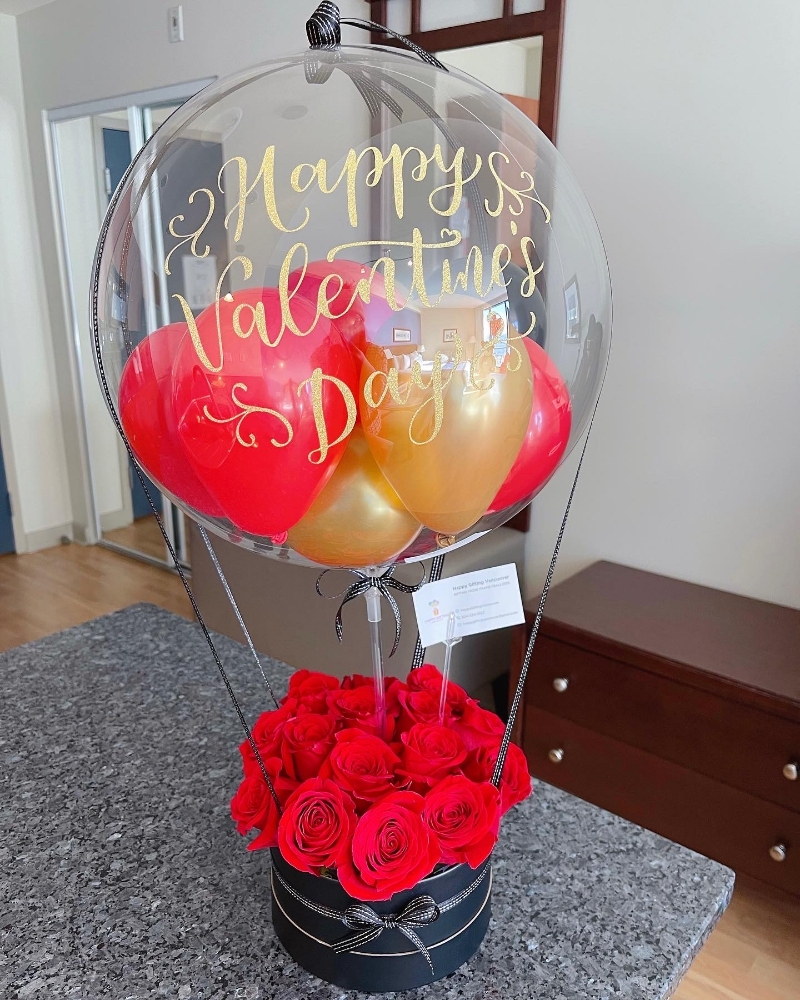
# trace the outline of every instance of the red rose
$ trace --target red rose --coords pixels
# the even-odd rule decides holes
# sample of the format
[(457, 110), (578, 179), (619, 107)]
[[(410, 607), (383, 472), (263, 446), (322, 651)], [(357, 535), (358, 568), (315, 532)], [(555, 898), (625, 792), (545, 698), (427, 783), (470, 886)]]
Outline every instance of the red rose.
[(353, 837), (351, 854), (338, 868), (339, 880), (345, 891), (355, 898), (363, 900), (384, 900), (396, 893), (413, 887), (423, 878), (430, 874), (442, 857), (436, 836), (422, 818), (424, 799), (414, 792), (400, 791), (386, 796), (370, 808), (359, 818)]
[(480, 707), (478, 703), (473, 700), (468, 700), (460, 719), (452, 723), (453, 727), (460, 735), (467, 747), (471, 750), (483, 745), (498, 746), (505, 731), (505, 725), (496, 714)]
[[(360, 674), (352, 674), (344, 677), (341, 683), (342, 690), (349, 690), (358, 687), (368, 686), (374, 683), (372, 676)], [(385, 678), (386, 682), (390, 678)]]
[[(426, 691), (435, 696), (438, 704), (441, 694), (443, 675), (434, 664), (425, 664), (419, 668), (410, 672), (407, 681), (408, 689), (414, 691)], [(450, 718), (460, 718), (467, 704), (471, 700), (464, 689), (451, 681), (448, 681), (446, 699), (447, 713)]]
[(431, 724), (438, 723), (439, 717), (439, 696), (426, 691), (405, 690), (399, 693), (398, 698), (401, 710), (396, 728), (397, 733), (407, 732), (415, 725), (421, 723)]
[[(527, 760), (522, 750), (516, 744), (510, 743), (500, 784), (501, 802), (501, 816), (515, 805), (528, 797), (532, 791), (532, 785)], [(500, 745), (499, 739), (494, 746), (480, 746), (470, 752), (462, 768), (464, 774), (473, 781), (479, 783), (491, 780)]]
[[(260, 835), (249, 844), (247, 849), (275, 846), (279, 814), (275, 802), (261, 771), (256, 763), (256, 769), (247, 772), (231, 802), (231, 815), (241, 835), (254, 828), (260, 831)], [(269, 758), (264, 761), (265, 768), (272, 782), (281, 805), (297, 787), (297, 783), (289, 780), (281, 776), (282, 762), (277, 758)]]
[[(387, 716), (398, 717), (400, 710), (398, 699), (399, 691), (405, 690), (405, 683), (394, 677), (384, 677), (384, 684)], [(374, 690), (374, 679), (371, 675), (353, 674), (344, 677), (341, 684), (342, 690), (352, 690), (356, 688), (368, 687)]]
[(500, 814), (500, 796), (498, 790), (488, 782), (477, 784), (462, 775), (454, 775), (444, 779), (429, 792), (425, 798), (423, 817), (438, 839), (442, 852), (442, 861), (447, 864), (466, 863), (475, 869), (484, 862), (493, 849), (498, 837)]
[(467, 756), (467, 749), (456, 731), (436, 723), (418, 723), (402, 736), (401, 766), (398, 771), (416, 783), (431, 786), (456, 770)]
[(327, 697), (329, 693), (339, 688), (339, 682), (335, 677), (319, 672), (314, 672), (303, 669), (295, 672), (290, 679), (287, 695), (285, 701), (294, 699), (297, 706), (295, 714), (302, 714), (311, 713), (318, 714), (327, 712)]
[[(374, 677), (361, 674), (352, 674), (344, 677), (341, 684), (342, 690), (348, 690), (359, 687), (370, 686), (374, 686)], [(384, 677), (384, 687), (387, 694), (387, 706), (390, 701), (396, 708), (397, 695), (406, 685), (400, 679), (393, 677)]]
[(352, 794), (361, 808), (396, 790), (396, 770), (401, 760), (386, 743), (377, 737), (356, 729), (349, 729), (338, 732), (334, 747), (321, 769), (321, 776), (332, 779), (341, 787)]
[(335, 868), (349, 856), (349, 848), (356, 822), (356, 815), (352, 800), (334, 782), (316, 777), (304, 782), (288, 799), (278, 826), (278, 845), (284, 859), (298, 870), (318, 874), (322, 868)]
[[(420, 722), (432, 723), (439, 721), (439, 710), (443, 678), (441, 672), (433, 664), (427, 664), (409, 673), (406, 690), (398, 693), (401, 709), (398, 728), (401, 732)], [(448, 682), (445, 704), (444, 721), (448, 725), (458, 723), (469, 705), (474, 703), (468, 696), (465, 690), (452, 682)]]
[(318, 775), (322, 764), (329, 754), (334, 745), (337, 720), (330, 715), (304, 714), (287, 722), (283, 728), (281, 747), (281, 753), (286, 773), (289, 778), (303, 782)]
[(357, 728), (373, 735), (390, 738), (394, 723), (387, 698), (387, 733), (383, 734), (379, 732), (375, 709), (374, 686), (370, 684), (329, 692), (327, 700), (329, 712), (348, 728)]
[[(294, 702), (288, 702), (277, 709), (262, 713), (252, 728), (251, 733), (262, 759), (280, 756), (280, 749), (282, 732), (285, 725), (294, 715)], [(245, 774), (255, 769), (260, 772), (256, 758), (249, 741), (245, 740), (239, 747), (243, 760)]]

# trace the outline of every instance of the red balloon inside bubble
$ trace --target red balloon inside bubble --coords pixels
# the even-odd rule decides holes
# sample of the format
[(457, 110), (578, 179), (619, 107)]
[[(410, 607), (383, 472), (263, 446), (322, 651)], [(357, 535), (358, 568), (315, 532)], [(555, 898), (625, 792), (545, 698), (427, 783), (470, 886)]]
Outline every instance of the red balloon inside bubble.
[(490, 513), (502, 510), (532, 496), (548, 481), (558, 466), (568, 444), (572, 419), (571, 403), (566, 385), (555, 365), (544, 350), (527, 336), (523, 341), (529, 355), (534, 378), (533, 404), (526, 436), (514, 464), (489, 509)]
[(164, 489), (202, 514), (211, 517), (225, 516), (221, 508), (199, 481), (188, 460), (179, 436), (172, 401), (172, 366), (177, 349), (187, 331), (186, 324), (172, 324), (156, 330), (135, 347), (125, 364), (120, 381), (118, 395), (118, 410), (123, 428), (138, 461), (147, 473)]
[(197, 476), (237, 529), (260, 537), (281, 535), (300, 520), (332, 474), (345, 449), (355, 416), (355, 396), (358, 386), (357, 368), (340, 333), (327, 318), (316, 319), (313, 304), (296, 296), (291, 302), (292, 317), (302, 336), (285, 327), (277, 289), (245, 289), (226, 296), (197, 317), (197, 344), (188, 332), (180, 345), (173, 369), (173, 396), (180, 437)]

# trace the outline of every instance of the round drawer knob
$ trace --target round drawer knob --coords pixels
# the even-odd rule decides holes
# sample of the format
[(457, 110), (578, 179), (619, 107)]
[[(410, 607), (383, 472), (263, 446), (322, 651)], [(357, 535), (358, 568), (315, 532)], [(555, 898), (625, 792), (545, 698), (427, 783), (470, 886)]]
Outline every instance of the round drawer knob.
[(771, 847), (769, 851), (770, 858), (774, 861), (778, 862), (782, 862), (786, 859), (787, 853), (787, 848), (784, 844), (780, 843)]
[(787, 780), (796, 781), (800, 775), (800, 768), (796, 762), (790, 762), (785, 764), (782, 771), (783, 775)]
[(553, 679), (552, 685), (555, 691), (559, 693), (563, 693), (568, 689), (569, 685), (569, 680), (564, 677), (557, 677)]
[(564, 757), (564, 750), (560, 748), (555, 749), (551, 749), (548, 753), (548, 758), (552, 763), (556, 764), (562, 762)]

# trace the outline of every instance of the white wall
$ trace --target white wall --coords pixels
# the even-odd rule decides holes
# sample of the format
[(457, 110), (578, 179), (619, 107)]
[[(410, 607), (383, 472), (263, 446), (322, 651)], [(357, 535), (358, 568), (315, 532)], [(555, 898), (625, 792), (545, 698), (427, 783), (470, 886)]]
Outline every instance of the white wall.
[(0, 432), (14, 510), (14, 533), (18, 552), (57, 542), (60, 536), (71, 531), (71, 512), (48, 316), (43, 294), (40, 246), (37, 234), (29, 167), (15, 18), (0, 14), (0, 186), (3, 192), (0, 234)]
[[(614, 287), (614, 340), (606, 388), (563, 549), (562, 576), (600, 557), (788, 605), (800, 606), (800, 188), (800, 134), (795, 121), (800, 101), (800, 69), (796, 41), (800, 34), (800, 5), (794, 0), (764, 0), (755, 18), (747, 0), (678, 0), (657, 4), (618, 0), (568, 0), (566, 18), (558, 142), (589, 196), (606, 242)], [(572, 475), (566, 470), (535, 504), (529, 589), (540, 586)]]
[(536, 44), (529, 44), (526, 49), (526, 79), (524, 95), (538, 100), (540, 98), (542, 57), (543, 53), (541, 36)]
[(527, 76), (528, 72), (528, 49), (513, 42), (507, 41), (480, 46), (450, 50), (440, 54), (442, 61), (459, 69), (477, 78), (498, 92), (523, 96), (539, 96), (529, 92)]

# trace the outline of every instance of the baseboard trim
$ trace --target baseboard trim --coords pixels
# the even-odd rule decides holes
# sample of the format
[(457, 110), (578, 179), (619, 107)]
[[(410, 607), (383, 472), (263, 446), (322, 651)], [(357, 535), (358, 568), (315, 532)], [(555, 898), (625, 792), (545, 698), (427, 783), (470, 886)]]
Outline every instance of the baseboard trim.
[(75, 525), (69, 523), (25, 533), (23, 537), (24, 541), (24, 547), (23, 552), (30, 553), (63, 544), (65, 539), (71, 542), (75, 536)]

